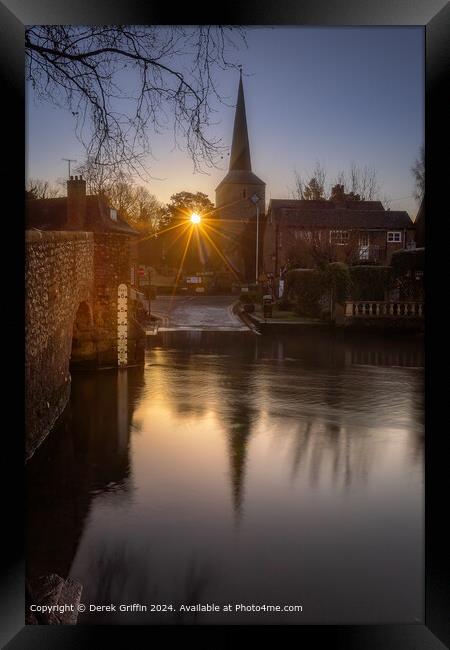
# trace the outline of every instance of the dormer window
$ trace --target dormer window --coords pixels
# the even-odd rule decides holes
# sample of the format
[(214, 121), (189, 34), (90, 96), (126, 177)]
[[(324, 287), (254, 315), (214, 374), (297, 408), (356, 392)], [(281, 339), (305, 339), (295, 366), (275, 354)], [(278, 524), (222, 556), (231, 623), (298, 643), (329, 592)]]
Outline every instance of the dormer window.
[(113, 208), (110, 208), (110, 219), (114, 221), (117, 221), (117, 210)]

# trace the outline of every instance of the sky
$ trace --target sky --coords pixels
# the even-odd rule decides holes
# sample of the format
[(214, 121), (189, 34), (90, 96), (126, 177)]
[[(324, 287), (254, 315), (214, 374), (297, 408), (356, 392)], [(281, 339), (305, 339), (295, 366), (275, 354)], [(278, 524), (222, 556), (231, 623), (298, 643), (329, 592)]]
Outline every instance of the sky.
[[(266, 183), (266, 198), (292, 198), (295, 170), (304, 175), (319, 162), (326, 170), (329, 181), (353, 162), (376, 170), (382, 196), (391, 199), (391, 210), (406, 210), (413, 219), (419, 207), (413, 197), (414, 185), (411, 167), (424, 140), (424, 27), (290, 27), (250, 28), (246, 34), (247, 48), (243, 45), (229, 57), (243, 66), (243, 79), (253, 171)], [(27, 177), (53, 181), (67, 176), (67, 164), (62, 158), (84, 159), (83, 150), (75, 136), (73, 118), (70, 112), (36, 101), (32, 89), (27, 87)], [(194, 174), (193, 163), (186, 152), (175, 148), (171, 128), (159, 135), (150, 134), (153, 156), (146, 161), (152, 178), (145, 186), (161, 201), (167, 202), (172, 194), (180, 191), (205, 192), (214, 203), (214, 190), (227, 171), (228, 159), (225, 155), (220, 168)], [(230, 147), (239, 76), (236, 70), (222, 72), (218, 81), (221, 94), (226, 97), (226, 103), (218, 104), (212, 135)]]

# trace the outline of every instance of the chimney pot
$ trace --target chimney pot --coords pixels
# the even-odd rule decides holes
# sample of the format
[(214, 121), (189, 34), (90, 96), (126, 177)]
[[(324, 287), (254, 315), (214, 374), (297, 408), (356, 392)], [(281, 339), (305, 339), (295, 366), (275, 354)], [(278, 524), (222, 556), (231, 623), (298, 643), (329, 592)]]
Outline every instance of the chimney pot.
[(68, 228), (72, 230), (84, 230), (85, 226), (86, 212), (86, 181), (76, 175), (74, 179), (73, 175), (67, 183), (67, 219), (66, 223)]

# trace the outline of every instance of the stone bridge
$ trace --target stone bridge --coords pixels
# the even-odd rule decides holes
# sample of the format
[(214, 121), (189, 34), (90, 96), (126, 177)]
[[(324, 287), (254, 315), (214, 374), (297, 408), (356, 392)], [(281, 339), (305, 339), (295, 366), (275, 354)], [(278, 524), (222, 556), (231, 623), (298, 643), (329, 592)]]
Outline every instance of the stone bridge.
[[(70, 364), (79, 363), (108, 367), (117, 365), (118, 330), (117, 309), (118, 285), (124, 283), (128, 285), (130, 280), (130, 238), (123, 234), (111, 232), (101, 232), (26, 230), (26, 322), (25, 345), (26, 379), (26, 456), (28, 460), (51, 429), (66, 406), (70, 393)], [(143, 360), (144, 341), (142, 331), (134, 319), (133, 303), (128, 302), (128, 364)]]

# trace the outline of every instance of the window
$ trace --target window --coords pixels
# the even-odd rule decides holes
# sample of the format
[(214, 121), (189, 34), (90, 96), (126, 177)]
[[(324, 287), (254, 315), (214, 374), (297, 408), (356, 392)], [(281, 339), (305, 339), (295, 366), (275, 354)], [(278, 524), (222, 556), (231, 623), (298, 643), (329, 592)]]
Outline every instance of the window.
[(111, 220), (116, 221), (117, 221), (117, 210), (110, 208), (110, 216)]
[(246, 198), (247, 192), (246, 194), (246, 189), (243, 189), (243, 198)]
[(331, 244), (340, 245), (346, 245), (349, 241), (349, 231), (343, 230), (333, 230), (331, 231), (330, 232), (330, 242)]
[(359, 259), (362, 260), (368, 260), (369, 258), (369, 247), (367, 246), (360, 246), (359, 251)]
[(390, 243), (398, 243), (402, 242), (402, 232), (400, 231), (388, 231), (387, 234), (387, 242)]
[(361, 232), (359, 236), (359, 245), (362, 247), (367, 247), (369, 244), (369, 234), (366, 232)]
[(303, 240), (308, 242), (312, 241), (313, 237), (313, 233), (311, 231), (305, 230), (301, 229), (303, 230), (295, 230), (294, 232), (294, 236), (295, 240)]
[(369, 260), (369, 234), (366, 232), (361, 232), (359, 235), (359, 260)]

